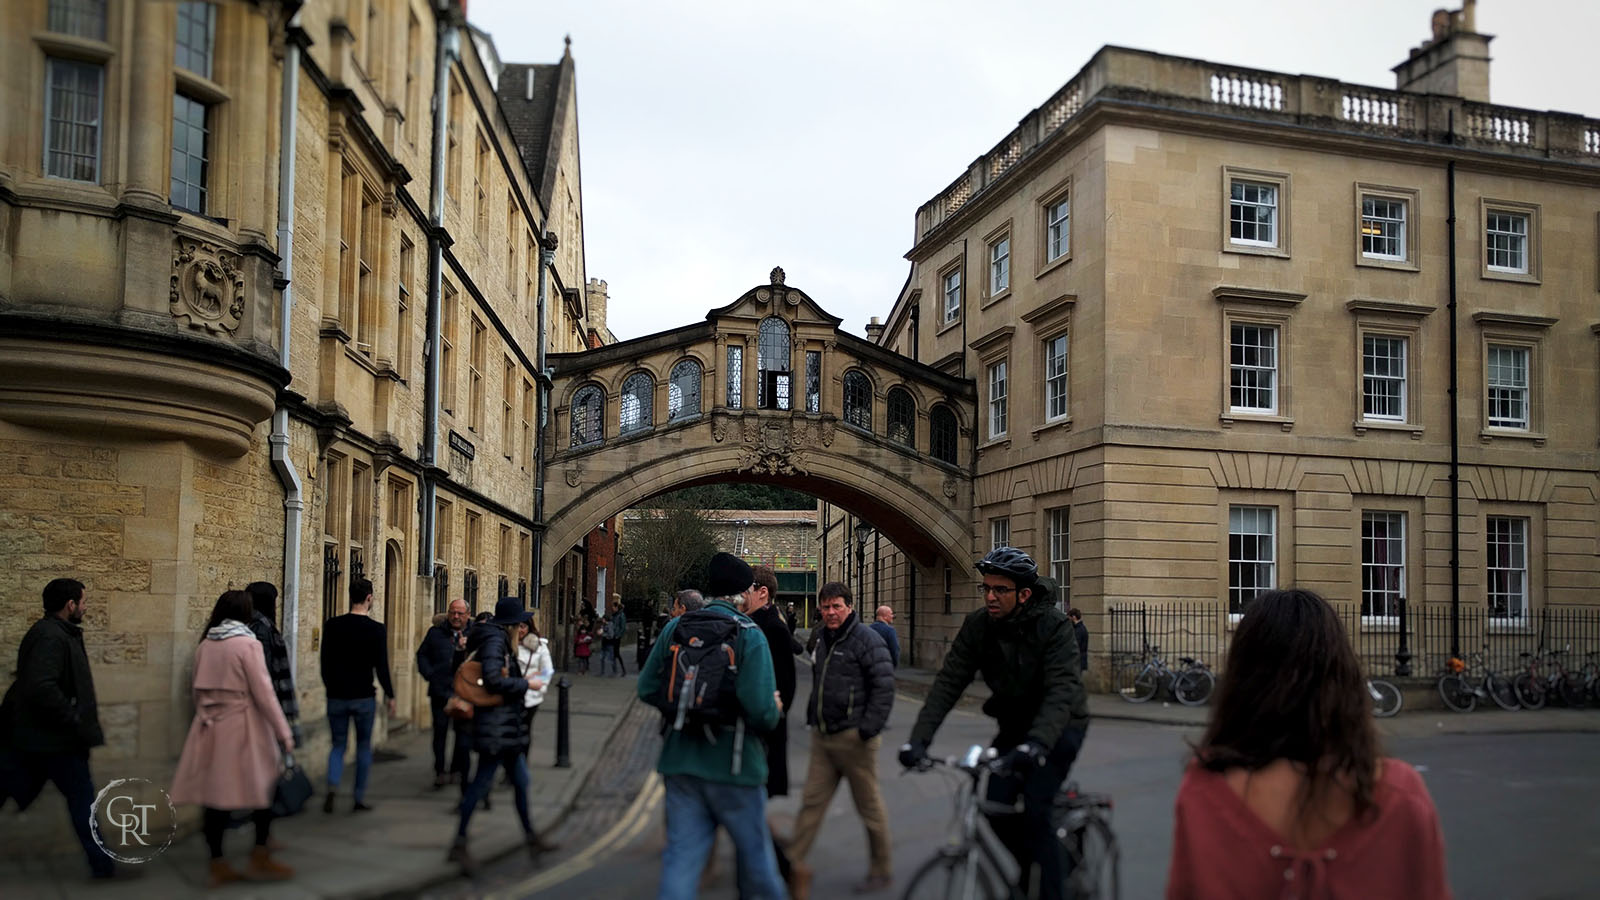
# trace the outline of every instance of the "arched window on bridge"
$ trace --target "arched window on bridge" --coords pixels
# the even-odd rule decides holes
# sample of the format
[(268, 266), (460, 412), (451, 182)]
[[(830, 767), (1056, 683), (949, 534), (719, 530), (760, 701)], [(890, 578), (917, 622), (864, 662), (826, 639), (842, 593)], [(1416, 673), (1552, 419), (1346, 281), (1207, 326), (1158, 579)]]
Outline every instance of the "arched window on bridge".
[(886, 400), (886, 415), (887, 435), (890, 440), (908, 447), (914, 446), (915, 424), (916, 413), (914, 401), (909, 391), (902, 387), (897, 386), (888, 392)]
[(692, 359), (685, 359), (675, 364), (670, 373), (668, 400), (668, 421), (697, 417), (701, 410), (702, 371), (698, 362)]
[(790, 332), (788, 324), (778, 316), (769, 316), (761, 322), (759, 330), (758, 355), (758, 408), (787, 410), (791, 408), (792, 384)]
[(653, 424), (652, 409), (653, 381), (647, 373), (636, 372), (624, 381), (620, 401), (620, 434), (626, 434), (649, 427)]
[(570, 410), (571, 426), (571, 447), (598, 442), (603, 439), (603, 394), (599, 386), (589, 385), (582, 388), (574, 395)]
[(858, 370), (850, 370), (844, 375), (843, 384), (845, 422), (868, 431), (872, 430), (872, 385), (866, 374)]
[(955, 415), (945, 406), (935, 406), (930, 413), (930, 453), (934, 459), (951, 464), (957, 464), (957, 424)]

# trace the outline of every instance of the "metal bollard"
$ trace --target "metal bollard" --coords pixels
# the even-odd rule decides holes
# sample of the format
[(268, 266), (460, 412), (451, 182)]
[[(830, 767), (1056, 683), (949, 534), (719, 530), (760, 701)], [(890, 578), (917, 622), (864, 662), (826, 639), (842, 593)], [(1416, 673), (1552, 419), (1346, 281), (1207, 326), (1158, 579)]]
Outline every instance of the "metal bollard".
[(559, 692), (555, 767), (570, 768), (569, 694), (570, 680), (564, 675), (557, 684)]

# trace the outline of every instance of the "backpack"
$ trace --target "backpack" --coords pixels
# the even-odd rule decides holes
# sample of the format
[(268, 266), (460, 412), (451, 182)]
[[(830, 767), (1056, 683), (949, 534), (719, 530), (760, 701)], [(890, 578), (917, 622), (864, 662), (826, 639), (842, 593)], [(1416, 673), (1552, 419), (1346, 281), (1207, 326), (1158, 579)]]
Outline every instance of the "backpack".
[(742, 725), (743, 720), (736, 685), (739, 666), (736, 646), (739, 629), (752, 626), (732, 616), (708, 610), (696, 610), (679, 617), (671, 635), (671, 641), (660, 661), (659, 686), (654, 702), (665, 718), (663, 730), (683, 731), (686, 726), (709, 730)]

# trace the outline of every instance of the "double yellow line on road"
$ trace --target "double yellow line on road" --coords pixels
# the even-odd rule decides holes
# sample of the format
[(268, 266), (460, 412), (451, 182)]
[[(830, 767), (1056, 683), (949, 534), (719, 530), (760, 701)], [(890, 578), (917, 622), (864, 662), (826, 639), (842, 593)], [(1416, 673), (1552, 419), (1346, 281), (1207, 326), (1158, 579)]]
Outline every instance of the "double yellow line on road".
[(522, 881), (483, 895), (488, 900), (509, 900), (542, 892), (592, 869), (607, 855), (628, 845), (649, 825), (664, 795), (664, 783), (658, 773), (652, 771), (622, 818), (597, 840), (579, 853), (547, 871), (540, 872)]

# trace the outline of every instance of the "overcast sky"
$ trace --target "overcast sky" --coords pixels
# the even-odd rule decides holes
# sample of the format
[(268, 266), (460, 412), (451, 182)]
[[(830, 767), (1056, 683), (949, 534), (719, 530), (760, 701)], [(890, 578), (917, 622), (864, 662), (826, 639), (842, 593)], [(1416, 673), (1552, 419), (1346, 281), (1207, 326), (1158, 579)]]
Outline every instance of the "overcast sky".
[[(694, 322), (761, 283), (774, 265), (858, 335), (871, 315), (886, 316), (907, 276), (914, 213), (1077, 72), (1102, 45), (1113, 44), (1263, 69), (1393, 88), (1391, 68), (1428, 37), (1430, 16), (1440, 0), (1120, 0), (1029, 2), (1022, 0), (790, 0), (469, 0), (470, 21), (490, 32), (504, 61), (553, 63), (570, 33), (577, 74), (588, 275), (610, 283), (610, 328), (622, 340)], [(1477, 30), (1493, 35), (1492, 102), (1600, 116), (1600, 87), (1593, 68), (1600, 17), (1598, 0), (1482, 0)]]

